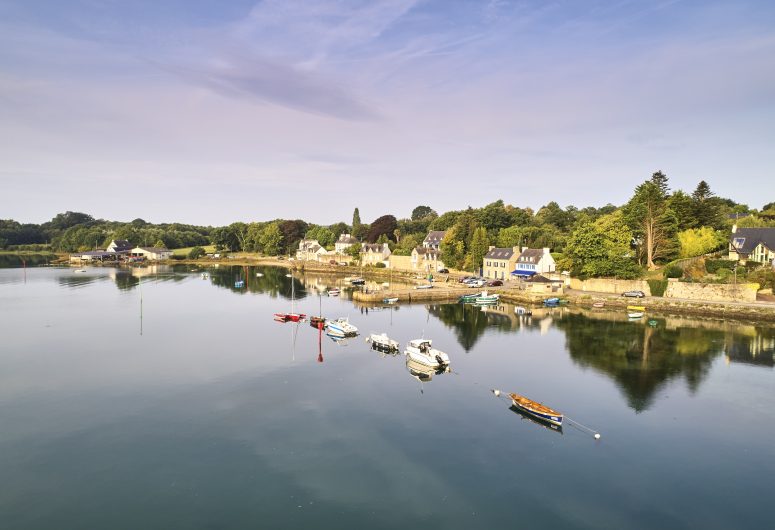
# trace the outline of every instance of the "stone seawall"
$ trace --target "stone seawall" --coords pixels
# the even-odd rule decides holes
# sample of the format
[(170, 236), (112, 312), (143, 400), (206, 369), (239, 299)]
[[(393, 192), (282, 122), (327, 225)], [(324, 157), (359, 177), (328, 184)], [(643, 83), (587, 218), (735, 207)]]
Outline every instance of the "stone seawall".
[(703, 301), (724, 301), (755, 302), (759, 285), (754, 283), (736, 284), (714, 284), (690, 283), (674, 281), (670, 281), (664, 294), (664, 298), (676, 298)]
[(652, 295), (647, 281), (643, 280), (625, 280), (602, 278), (593, 278), (585, 280), (575, 279), (570, 279), (570, 288), (575, 290), (592, 292), (620, 294), (626, 291), (638, 290), (643, 292), (648, 296)]

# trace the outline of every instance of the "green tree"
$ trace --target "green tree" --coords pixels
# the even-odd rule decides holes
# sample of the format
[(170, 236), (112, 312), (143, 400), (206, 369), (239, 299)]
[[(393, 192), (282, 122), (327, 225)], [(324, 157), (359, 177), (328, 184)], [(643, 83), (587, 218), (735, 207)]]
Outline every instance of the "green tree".
[(685, 258), (699, 256), (708, 253), (724, 246), (727, 241), (726, 234), (720, 231), (716, 231), (712, 228), (704, 225), (703, 227), (694, 229), (689, 229), (679, 232), (677, 237), (680, 245), (680, 257)]
[(277, 222), (272, 222), (265, 226), (260, 236), (259, 241), (262, 250), (265, 255), (276, 255), (280, 253), (282, 249), (283, 235)]
[(204, 256), (206, 253), (204, 248), (200, 246), (195, 246), (189, 251), (188, 256), (189, 259), (198, 259)]
[(668, 177), (660, 170), (652, 174), (651, 182), (655, 184), (663, 196), (667, 197), (669, 194)]
[(357, 232), (362, 224), (361, 219), (359, 212), (359, 208), (358, 210), (357, 206), (354, 210), (352, 220), (352, 229), (353, 233)]
[(465, 246), (462, 240), (459, 239), (457, 229), (454, 227), (446, 231), (446, 233), (440, 244), (441, 258), (444, 263), (451, 267), (457, 268), (461, 268), (464, 262), (465, 256)]
[(649, 180), (638, 186), (634, 195), (625, 207), (624, 211), (626, 219), (638, 242), (639, 254), (645, 258), (647, 267), (651, 270), (656, 269), (655, 261), (671, 257), (676, 251), (677, 243), (675, 235), (677, 230), (677, 222), (674, 212), (668, 207), (667, 198), (659, 184)]
[(512, 248), (516, 246), (523, 246), (524, 242), (524, 234), (523, 228), (516, 226), (510, 226), (499, 231), (497, 238), (497, 246), (501, 248)]
[(351, 245), (346, 249), (346, 253), (353, 258), (353, 263), (360, 263), (361, 255), (361, 245), (357, 243)]
[(317, 240), (322, 247), (327, 248), (333, 246), (337, 238), (331, 230), (323, 226), (315, 226), (306, 232), (305, 238)]
[(438, 215), (430, 206), (421, 205), (414, 208), (411, 214), (411, 219), (416, 221), (422, 219), (429, 217), (437, 217)]
[(632, 232), (624, 221), (624, 216), (620, 209), (611, 214), (605, 215), (594, 221), (582, 223), (574, 230), (569, 239), (565, 251), (565, 256), (573, 273), (583, 277), (598, 277), (605, 276), (623, 278), (636, 278), (639, 274), (639, 270), (634, 261), (631, 246), (633, 236)]
[(478, 270), (482, 265), (483, 259), (489, 248), (489, 241), (486, 229), (483, 227), (479, 227), (474, 232), (471, 243), (469, 253), (469, 258), (473, 269)]
[(395, 237), (394, 233), (398, 226), (396, 218), (392, 215), (384, 215), (378, 218), (371, 224), (367, 233), (366, 238), (369, 243), (373, 243), (377, 241), (381, 235), (386, 235), (387, 238), (391, 240)]
[(724, 222), (719, 205), (714, 199), (714, 195), (709, 186), (704, 180), (701, 180), (692, 194), (692, 198), (694, 209), (694, 216), (697, 222), (696, 226), (710, 226), (716, 228), (723, 228)]
[(695, 216), (695, 204), (691, 197), (680, 190), (676, 190), (667, 200), (667, 205), (675, 214), (678, 224), (678, 230), (685, 230), (697, 226), (697, 220)]

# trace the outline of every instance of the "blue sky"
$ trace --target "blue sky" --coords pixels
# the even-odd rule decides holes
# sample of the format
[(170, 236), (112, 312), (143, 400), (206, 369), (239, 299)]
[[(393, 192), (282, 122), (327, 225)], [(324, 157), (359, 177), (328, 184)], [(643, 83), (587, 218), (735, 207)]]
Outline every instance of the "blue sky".
[(345, 0), (189, 1), (9, 1), (0, 0), (0, 217), (40, 223), (65, 210), (79, 210), (102, 218), (216, 224), (284, 217), (327, 223), (348, 219), (357, 205), (365, 222), (385, 213), (408, 216), (414, 206), (426, 203), (441, 212), (497, 201), (536, 208), (550, 201), (580, 206), (624, 203), (636, 185), (659, 168), (670, 177), (672, 186), (690, 191), (704, 178), (715, 192), (758, 208), (775, 197), (775, 2), (655, 2)]

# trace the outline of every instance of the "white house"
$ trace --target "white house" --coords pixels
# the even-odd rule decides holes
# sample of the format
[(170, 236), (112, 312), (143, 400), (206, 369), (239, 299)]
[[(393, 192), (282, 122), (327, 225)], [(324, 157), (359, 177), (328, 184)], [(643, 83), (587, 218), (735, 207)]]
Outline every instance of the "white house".
[(131, 250), (130, 255), (131, 258), (148, 260), (153, 261), (170, 259), (172, 255), (172, 251), (165, 248), (149, 247), (136, 247)]
[(512, 277), (521, 277), (526, 278), (538, 274), (552, 273), (556, 271), (556, 265), (549, 248), (533, 249), (523, 247), (521, 252), (516, 260), (515, 268), (511, 273)]
[(329, 254), (319, 243), (318, 240), (308, 239), (302, 239), (299, 243), (299, 247), (296, 253), (296, 259), (304, 261), (322, 261), (320, 260)]
[(387, 243), (379, 244), (372, 244), (364, 243), (361, 247), (361, 263), (365, 265), (373, 265), (380, 262), (383, 262), (388, 259), (391, 254), (391, 252)]
[(729, 260), (739, 260), (743, 262), (751, 261), (764, 264), (769, 263), (775, 265), (775, 228), (738, 228), (735, 224), (732, 229), (732, 233), (729, 246)]
[(357, 239), (346, 233), (342, 233), (339, 238), (335, 243), (335, 254), (345, 254), (348, 248), (354, 244), (358, 243)]
[(110, 252), (120, 253), (128, 253), (131, 251), (132, 247), (131, 243), (126, 240), (112, 240), (110, 244), (106, 250)]

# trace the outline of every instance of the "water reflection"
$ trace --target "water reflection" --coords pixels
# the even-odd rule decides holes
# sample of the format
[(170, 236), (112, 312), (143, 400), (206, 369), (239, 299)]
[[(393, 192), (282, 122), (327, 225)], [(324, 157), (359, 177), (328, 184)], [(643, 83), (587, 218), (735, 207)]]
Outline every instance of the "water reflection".
[(421, 383), (420, 388), (420, 394), (424, 393), (424, 384), (430, 382), (433, 378), (434, 375), (440, 375), (450, 372), (449, 366), (441, 366), (437, 368), (433, 368), (413, 360), (407, 357), (406, 362), (406, 368), (411, 377), (415, 379)]

